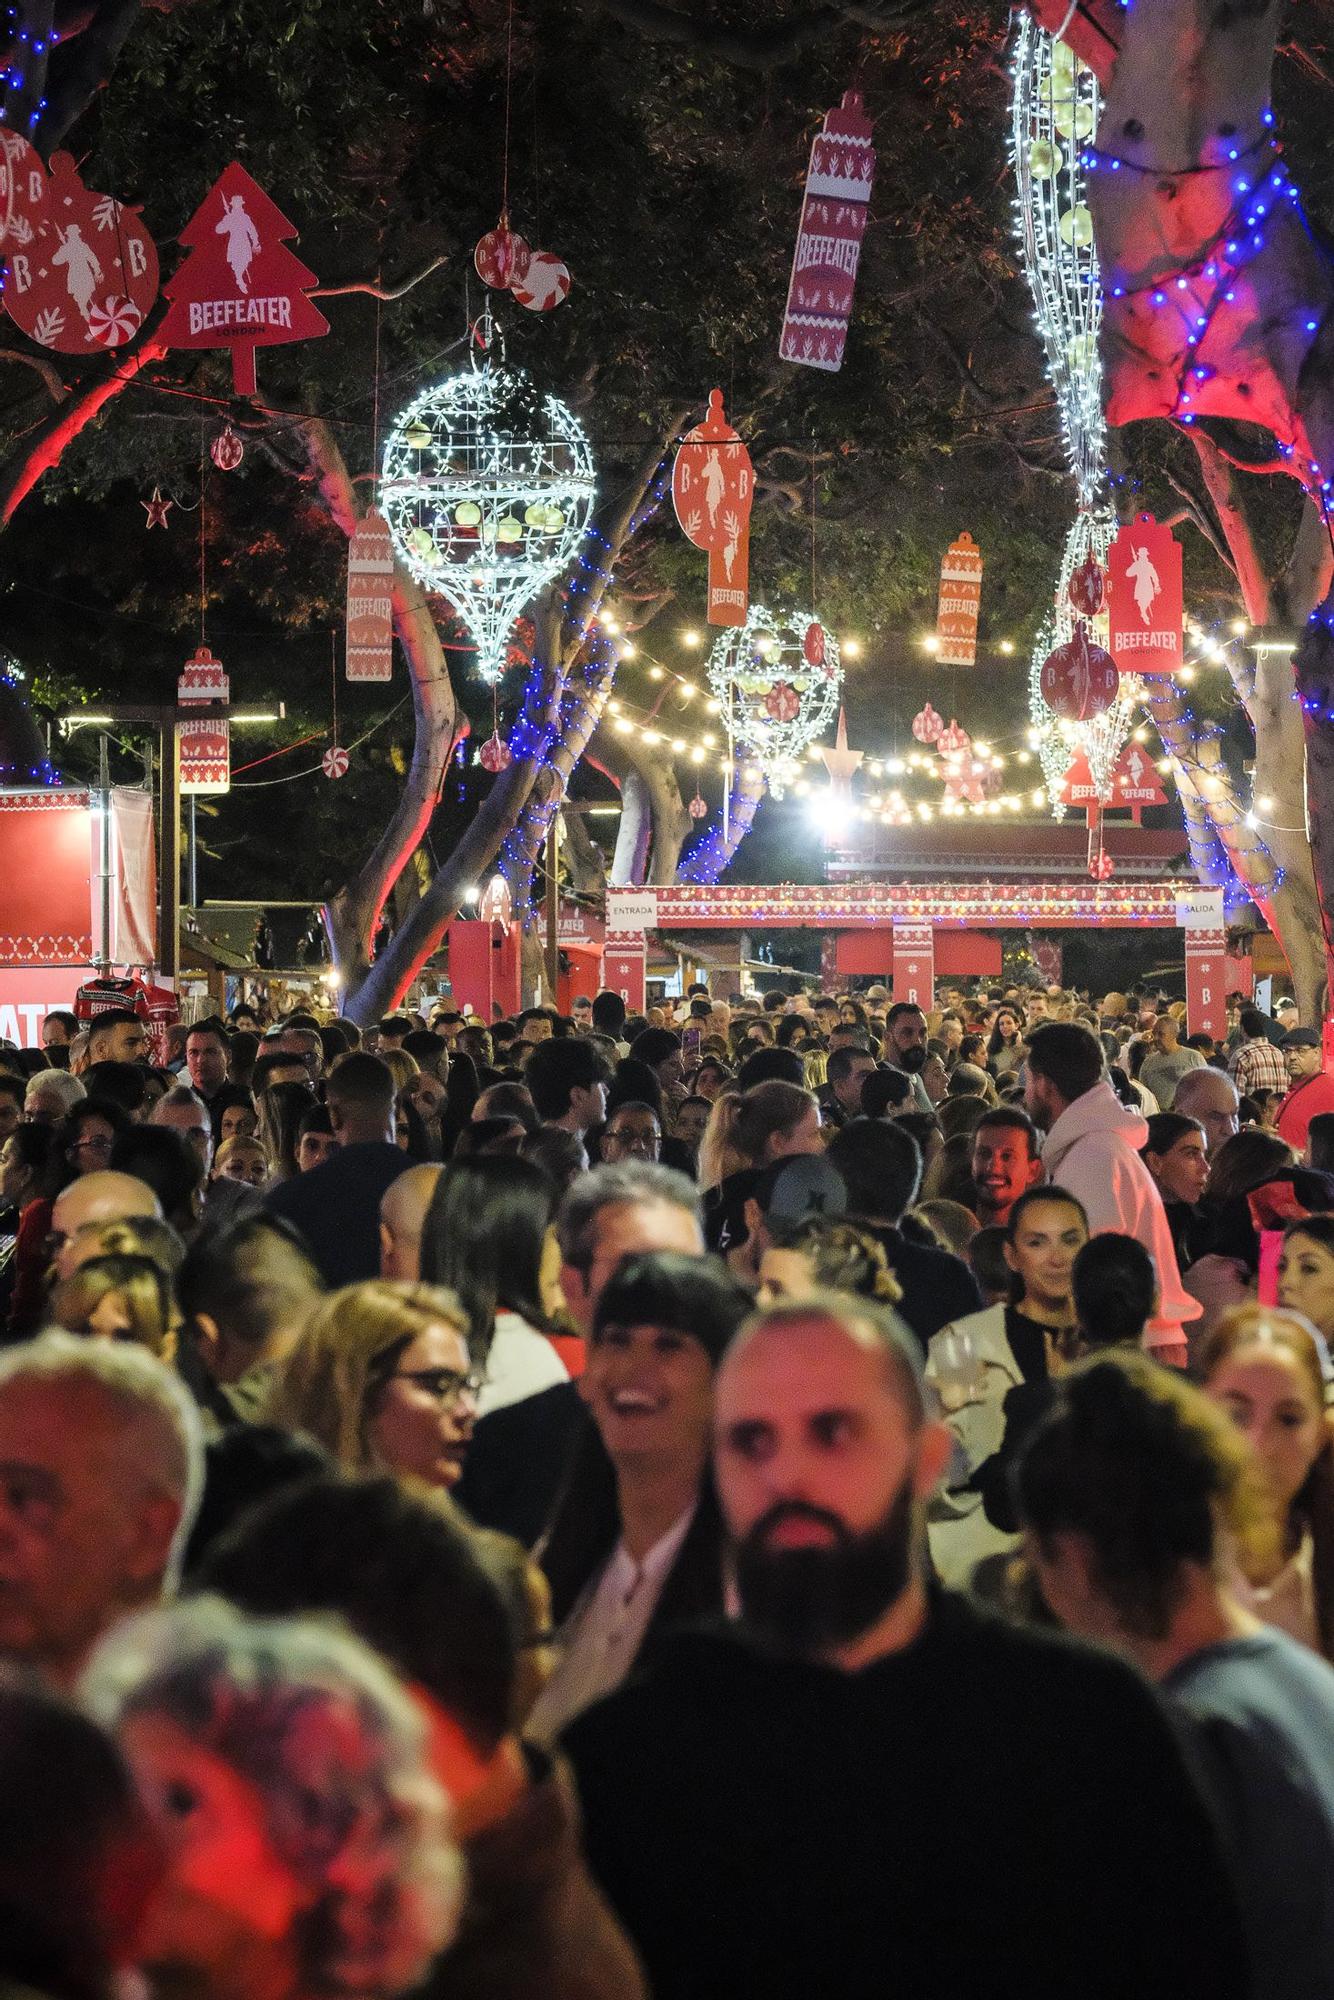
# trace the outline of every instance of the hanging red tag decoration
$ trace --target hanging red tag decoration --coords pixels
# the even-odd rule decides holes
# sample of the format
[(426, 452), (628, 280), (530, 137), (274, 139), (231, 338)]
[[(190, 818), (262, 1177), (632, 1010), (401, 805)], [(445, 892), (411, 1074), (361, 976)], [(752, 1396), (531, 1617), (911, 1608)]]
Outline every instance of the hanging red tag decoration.
[(1075, 611), (1082, 617), (1089, 619), (1096, 617), (1103, 607), (1105, 594), (1105, 577), (1102, 567), (1091, 553), (1072, 573), (1068, 587), (1068, 599)]
[(707, 418), (687, 434), (676, 453), (672, 489), (676, 517), (689, 542), (709, 552), (707, 621), (713, 625), (743, 627), (748, 611), (749, 524), (754, 484), (751, 459), (743, 441), (726, 422), (721, 389), (711, 390)]
[(872, 128), (859, 93), (847, 91), (836, 109), (830, 110), (813, 142), (780, 342), (781, 359), (831, 372), (841, 369), (875, 168)]
[(1112, 804), (1124, 808), (1136, 808), (1167, 805), (1168, 799), (1154, 761), (1133, 741), (1122, 749), (1112, 776)]
[(964, 532), (949, 547), (942, 560), (938, 605), (936, 658), (939, 664), (955, 666), (975, 665), (982, 576), (985, 561), (970, 534)]
[[(230, 786), (229, 724), (226, 718), (211, 717), (177, 723), (180, 743), (180, 794), (228, 793)], [(229, 679), (222, 666), (205, 645), (200, 647), (186, 666), (178, 682), (178, 706), (209, 702), (229, 701)]]
[(1119, 530), (1109, 552), (1107, 583), (1110, 648), (1122, 672), (1148, 676), (1177, 673), (1182, 668), (1184, 608), (1181, 549), (1170, 529), (1146, 514)]
[(39, 154), (20, 134), (5, 127), (0, 127), (0, 249), (22, 248), (32, 243), (46, 213), (48, 186), (46, 170)]
[(57, 153), (50, 162), (44, 217), (27, 248), (10, 247), (4, 293), (5, 310), (25, 334), (44, 347), (74, 356), (122, 345), (136, 334), (158, 293), (158, 251), (135, 211), (113, 197), (86, 190), (69, 153)]
[(941, 735), (945, 727), (944, 720), (928, 701), (914, 718), (911, 725), (911, 732), (915, 740), (926, 745), (934, 745)]
[(383, 514), (372, 508), (359, 523), (350, 542), (346, 607), (346, 675), (348, 682), (386, 682), (392, 676), (392, 587), (394, 560), (389, 528)]
[(346, 775), (349, 763), (348, 753), (346, 749), (335, 745), (325, 751), (321, 760), (323, 773), (330, 780), (340, 779)]
[(571, 287), (571, 274), (566, 264), (552, 253), (536, 251), (530, 254), (522, 276), (515, 276), (510, 285), (511, 294), (519, 305), (532, 312), (545, 313), (560, 305), (568, 295)]
[(1091, 639), (1084, 621), (1077, 620), (1070, 640), (1058, 646), (1049, 654), (1040, 671), (1039, 686), (1042, 697), (1059, 718), (1070, 721), (1084, 721), (1105, 712), (1116, 698), (1119, 685), (1118, 665), (1109, 652)]
[(496, 228), (483, 236), (475, 247), (474, 266), (481, 281), (492, 289), (507, 290), (515, 283), (523, 280), (527, 274), (532, 253), (526, 240), (510, 228), (507, 214), (502, 214)]
[(256, 393), (255, 348), (319, 337), (329, 332), (328, 322), (306, 296), (317, 279), (285, 245), (298, 231), (238, 162), (227, 167), (178, 238), (191, 254), (163, 288), (172, 303), (160, 331), (170, 347), (194, 349), (231, 348), (235, 393), (251, 396)]

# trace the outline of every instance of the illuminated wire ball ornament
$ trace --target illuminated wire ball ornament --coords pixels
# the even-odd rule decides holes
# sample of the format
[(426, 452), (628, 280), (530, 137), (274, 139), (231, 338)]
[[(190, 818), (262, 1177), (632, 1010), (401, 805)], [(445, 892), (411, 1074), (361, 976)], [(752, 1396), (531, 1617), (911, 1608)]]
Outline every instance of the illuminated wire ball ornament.
[(448, 598), (474, 640), (481, 677), (494, 684), (505, 669), (510, 630), (523, 608), (549, 583), (573, 566), (592, 512), (596, 491), (595, 470), (586, 432), (563, 402), (538, 390), (523, 372), (488, 359), (420, 394), (393, 422), (383, 457), (381, 503), (396, 550), (412, 575), (428, 590)]
[[(730, 735), (763, 774), (775, 798), (800, 774), (804, 754), (837, 715), (842, 687), (840, 652), (836, 637), (824, 629), (822, 650), (807, 646), (808, 635), (816, 621), (810, 612), (774, 613), (752, 602), (745, 625), (719, 634), (708, 660), (709, 684), (726, 717)], [(808, 653), (820, 650), (819, 664), (813, 664)]]
[[(1011, 142), (1016, 179), (1016, 232), (1034, 303), (1035, 318), (1063, 427), (1067, 459), (1080, 506), (1066, 539), (1051, 612), (1038, 634), (1030, 664), (1030, 711), (1033, 737), (1055, 818), (1065, 816), (1059, 790), (1070, 761), (1080, 750), (1086, 755), (1093, 784), (1108, 799), (1117, 758), (1133, 725), (1143, 688), (1137, 676), (1123, 674), (1115, 700), (1104, 713), (1079, 723), (1056, 718), (1041, 696), (1040, 672), (1051, 651), (1071, 640), (1077, 614), (1070, 596), (1071, 578), (1091, 559), (1105, 569), (1117, 522), (1106, 491), (1106, 432), (1099, 337), (1102, 319), (1101, 276), (1087, 200), (1084, 151), (1098, 124), (1102, 106), (1096, 77), (1027, 13), (1020, 18), (1013, 71)], [(1093, 620), (1094, 637), (1106, 644), (1105, 616)]]

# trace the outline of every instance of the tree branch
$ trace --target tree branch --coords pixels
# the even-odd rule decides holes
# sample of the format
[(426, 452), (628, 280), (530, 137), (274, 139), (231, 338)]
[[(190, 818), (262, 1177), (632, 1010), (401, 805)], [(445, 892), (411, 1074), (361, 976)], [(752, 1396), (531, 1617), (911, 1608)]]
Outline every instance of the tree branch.
[(68, 387), (54, 363), (40, 356), (20, 350), (0, 349), (0, 360), (13, 362), (28, 367), (40, 376), (53, 400), (58, 404), (66, 401), (69, 393)]
[(891, 0), (891, 4), (823, 4), (811, 14), (753, 31), (717, 26), (654, 0), (600, 0), (603, 11), (622, 24), (653, 39), (707, 54), (738, 68), (764, 72), (790, 62), (809, 47), (842, 30), (852, 28), (884, 33), (927, 9), (930, 0)]
[(316, 298), (326, 298), (360, 294), (368, 295), (382, 301), (393, 301), (403, 298), (450, 260), (443, 254), (435, 257), (420, 270), (396, 286), (387, 286), (368, 280), (352, 281), (342, 285), (317, 287), (309, 295)]

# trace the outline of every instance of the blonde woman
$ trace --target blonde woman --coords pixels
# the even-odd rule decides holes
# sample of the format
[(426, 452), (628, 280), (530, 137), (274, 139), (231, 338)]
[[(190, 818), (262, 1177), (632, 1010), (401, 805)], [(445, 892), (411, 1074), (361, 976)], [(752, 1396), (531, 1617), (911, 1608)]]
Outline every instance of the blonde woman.
[(152, 1981), (209, 2000), (320, 2000), (333, 1995), (386, 2000), (415, 1986), (456, 1929), (462, 1895), (462, 1865), (449, 1833), (445, 1795), (429, 1769), (425, 1724), (387, 1667), (352, 1634), (302, 1619), (256, 1621), (216, 1599), (202, 1598), (122, 1624), (96, 1654), (83, 1683), (84, 1704), (117, 1735), (148, 1809), (160, 1824), (168, 1861), (166, 1878), (150, 1901), (141, 1935), (140, 1966)]
[(268, 1421), (316, 1440), (349, 1472), (383, 1471), (448, 1490), (459, 1483), (475, 1420), (481, 1381), (472, 1364), (467, 1341), (467, 1318), (455, 1295), (442, 1287), (375, 1280), (337, 1290), (322, 1301), (310, 1316), (276, 1375), (265, 1413)]
[(178, 1316), (169, 1279), (154, 1260), (146, 1255), (120, 1253), (92, 1256), (55, 1287), (47, 1307), (48, 1320), (68, 1332), (90, 1338), (130, 1342), (146, 1348), (166, 1362), (175, 1359)]

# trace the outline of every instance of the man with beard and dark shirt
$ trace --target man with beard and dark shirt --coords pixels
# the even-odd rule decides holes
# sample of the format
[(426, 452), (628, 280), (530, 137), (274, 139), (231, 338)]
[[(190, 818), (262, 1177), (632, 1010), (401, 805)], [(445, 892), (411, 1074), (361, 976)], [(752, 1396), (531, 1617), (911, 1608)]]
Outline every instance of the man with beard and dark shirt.
[(656, 2000), (784, 2000), (984, 1997), (990, 2000), (1124, 2000), (1131, 1994), (1238, 2000), (1250, 1992), (1241, 1922), (1211, 1816), (1166, 1708), (1137, 1672), (1108, 1654), (998, 1620), (924, 1582), (922, 1509), (948, 1458), (948, 1433), (927, 1418), (915, 1344), (897, 1321), (862, 1303), (827, 1294), (756, 1316), (741, 1329), (717, 1375), (715, 1428), (717, 1489), (735, 1553), (741, 1624), (669, 1638), (645, 1673), (581, 1716), (564, 1737), (583, 1799), (586, 1850), (596, 1875), (642, 1956)]
[(882, 1054), (885, 1061), (909, 1074), (912, 1080), (914, 1100), (917, 1109), (934, 1114), (935, 1107), (922, 1079), (922, 1074), (928, 1059), (926, 1020), (922, 1009), (913, 1003), (904, 1001), (891, 1006), (886, 1017), (886, 1032)]
[(921, 1155), (913, 1136), (894, 1120), (859, 1118), (840, 1130), (831, 1141), (825, 1155), (845, 1182), (848, 1217), (866, 1224), (884, 1247), (888, 1262), (903, 1292), (898, 1311), (925, 1349), (931, 1337), (949, 1322), (981, 1310), (982, 1301), (975, 1277), (962, 1260), (940, 1249), (908, 1240), (900, 1228), (903, 1216), (916, 1199), (921, 1177)]

